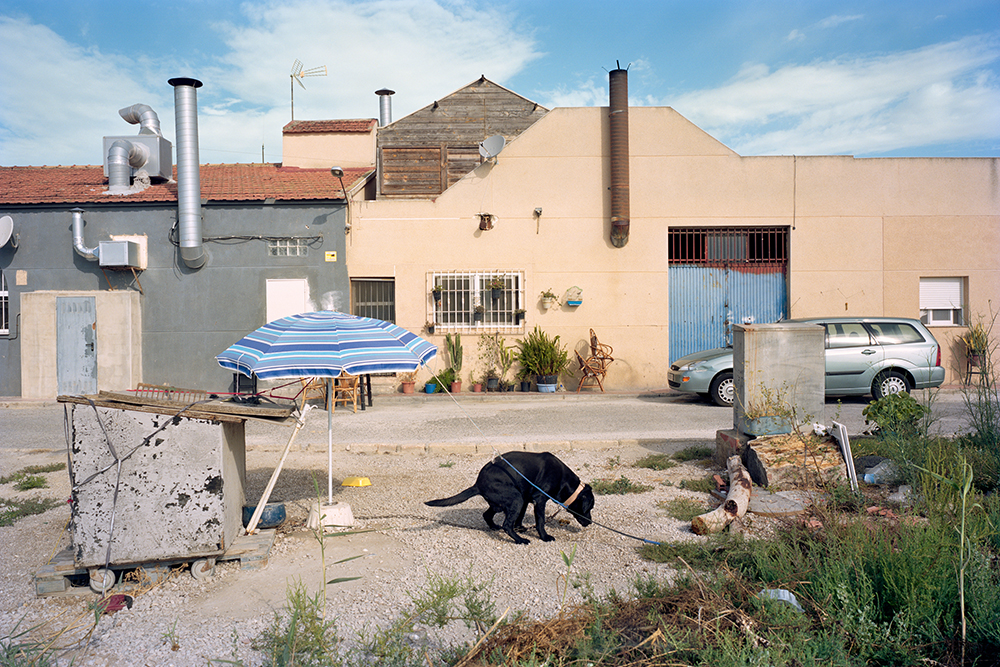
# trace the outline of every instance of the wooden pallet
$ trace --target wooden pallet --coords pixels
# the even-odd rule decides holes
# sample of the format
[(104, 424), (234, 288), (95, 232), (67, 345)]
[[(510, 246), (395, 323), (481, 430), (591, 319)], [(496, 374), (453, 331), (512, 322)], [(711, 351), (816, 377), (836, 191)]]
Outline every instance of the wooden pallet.
[[(79, 595), (95, 595), (89, 586), (89, 569), (78, 567), (75, 561), (72, 547), (66, 547), (55, 555), (50, 562), (38, 570), (34, 576), (36, 597)], [(220, 556), (215, 557), (215, 561), (227, 561), (240, 560), (241, 570), (253, 570), (265, 567), (276, 537), (276, 530), (260, 530), (253, 535), (240, 535), (230, 548)], [(120, 581), (122, 572), (136, 569), (142, 567), (147, 575), (154, 580), (168, 576), (172, 569), (190, 563), (192, 559), (175, 560), (121, 565), (113, 563), (110, 569), (116, 572)], [(129, 588), (119, 583), (116, 587), (116, 591)]]

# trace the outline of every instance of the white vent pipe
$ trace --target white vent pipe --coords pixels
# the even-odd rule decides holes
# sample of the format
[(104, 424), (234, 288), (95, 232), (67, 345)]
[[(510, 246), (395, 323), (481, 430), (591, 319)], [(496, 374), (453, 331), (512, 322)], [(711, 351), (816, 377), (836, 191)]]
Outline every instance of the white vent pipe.
[(139, 169), (147, 164), (149, 157), (149, 150), (144, 144), (134, 143), (124, 139), (117, 139), (109, 148), (107, 157), (109, 180), (109, 194), (130, 192), (131, 168)]
[(120, 115), (126, 122), (133, 124), (140, 124), (140, 135), (146, 134), (149, 135), (162, 136), (158, 116), (154, 110), (149, 106), (144, 104), (135, 104), (118, 110)]
[(83, 210), (79, 208), (75, 208), (70, 210), (73, 216), (72, 224), (73, 240), (74, 249), (80, 256), (89, 261), (97, 261), (99, 257), (99, 247), (87, 248), (84, 241), (84, 229)]
[(203, 247), (202, 232), (200, 175), (198, 140), (197, 102), (197, 89), (203, 85), (201, 81), (190, 78), (172, 78), (167, 82), (174, 87), (175, 123), (177, 158), (178, 223), (181, 258), (189, 268), (198, 269), (206, 263), (208, 256)]

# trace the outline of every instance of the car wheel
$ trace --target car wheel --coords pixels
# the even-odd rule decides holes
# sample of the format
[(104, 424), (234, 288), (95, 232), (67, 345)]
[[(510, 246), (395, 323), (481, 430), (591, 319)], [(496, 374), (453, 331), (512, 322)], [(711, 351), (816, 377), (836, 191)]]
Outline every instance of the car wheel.
[(732, 372), (727, 371), (719, 374), (713, 379), (710, 389), (710, 397), (715, 404), (722, 407), (732, 407), (734, 400), (734, 394), (735, 390)]
[(903, 373), (897, 371), (881, 372), (876, 378), (872, 386), (872, 395), (876, 400), (891, 394), (902, 393), (909, 393), (911, 387), (906, 377)]

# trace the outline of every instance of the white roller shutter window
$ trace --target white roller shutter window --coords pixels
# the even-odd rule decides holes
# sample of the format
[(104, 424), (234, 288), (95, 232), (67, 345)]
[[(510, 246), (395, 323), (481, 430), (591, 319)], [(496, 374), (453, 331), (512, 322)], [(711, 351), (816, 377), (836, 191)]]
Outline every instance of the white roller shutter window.
[(925, 324), (934, 325), (959, 325), (963, 324), (964, 297), (963, 293), (964, 279), (959, 277), (920, 278), (920, 301), (921, 319)]

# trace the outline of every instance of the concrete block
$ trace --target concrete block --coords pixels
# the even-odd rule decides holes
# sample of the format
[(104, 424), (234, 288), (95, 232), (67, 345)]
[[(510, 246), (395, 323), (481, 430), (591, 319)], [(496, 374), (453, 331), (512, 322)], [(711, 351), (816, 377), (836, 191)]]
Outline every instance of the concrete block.
[[(184, 560), (221, 554), (234, 542), (241, 529), (245, 473), (245, 437), (242, 423), (231, 423), (85, 405), (72, 404), (70, 478), (75, 490), (73, 494), (71, 540), (76, 564), (81, 567), (104, 566), (110, 535), (111, 564), (138, 564), (163, 560)], [(113, 448), (121, 462), (120, 480)]]

